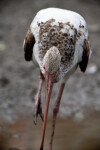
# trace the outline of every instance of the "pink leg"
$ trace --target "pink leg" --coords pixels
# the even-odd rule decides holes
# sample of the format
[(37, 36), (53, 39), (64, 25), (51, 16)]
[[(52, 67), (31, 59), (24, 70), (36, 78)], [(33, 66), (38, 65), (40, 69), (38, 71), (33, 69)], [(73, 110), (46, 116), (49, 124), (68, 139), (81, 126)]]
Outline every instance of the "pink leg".
[(35, 105), (34, 112), (34, 124), (38, 123), (37, 122), (37, 118), (39, 113), (42, 120), (43, 120), (44, 117), (43, 116), (41, 105), (41, 91), (44, 79), (44, 78), (40, 70), (40, 76), (39, 80), (40, 78), (39, 84), (38, 91), (34, 99), (35, 103), (34, 101)]
[(52, 150), (53, 140), (55, 127), (56, 122), (57, 114), (59, 111), (60, 103), (62, 95), (65, 85), (65, 83), (61, 83), (60, 89), (58, 95), (57, 99), (54, 106), (53, 113), (53, 118), (52, 127), (52, 131), (50, 143), (50, 150)]

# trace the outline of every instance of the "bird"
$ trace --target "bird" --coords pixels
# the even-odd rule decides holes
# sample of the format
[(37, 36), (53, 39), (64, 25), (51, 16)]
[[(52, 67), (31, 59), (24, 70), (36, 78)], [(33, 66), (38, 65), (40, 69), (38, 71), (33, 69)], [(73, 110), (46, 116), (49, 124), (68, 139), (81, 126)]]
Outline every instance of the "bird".
[[(40, 69), (39, 85), (37, 93), (34, 99), (35, 108), (34, 109), (34, 122), (36, 125), (38, 115), (41, 115), (40, 116), (43, 121), (43, 130), (41, 142), (40, 146), (40, 150), (43, 150), (44, 146), (44, 141), (47, 121), (49, 105), (54, 83), (59, 82), (60, 82), (60, 87), (57, 98), (54, 105), (53, 112), (52, 130), (50, 142), (49, 149), (52, 150), (53, 146), (54, 133), (55, 129), (56, 120), (60, 105), (61, 99), (65, 85), (65, 84), (69, 78), (77, 69), (79, 67), (82, 72), (86, 72), (87, 65), (91, 55), (91, 52), (89, 39), (87, 25), (85, 20), (81, 15), (77, 13), (72, 11), (59, 8), (55, 8), (51, 7), (53, 8), (46, 8), (39, 11), (34, 18), (26, 34), (24, 41), (24, 56), (26, 61), (32, 61), (37, 63)], [(41, 104), (41, 92), (44, 81), (45, 81), (45, 97), (44, 116), (43, 114)]]

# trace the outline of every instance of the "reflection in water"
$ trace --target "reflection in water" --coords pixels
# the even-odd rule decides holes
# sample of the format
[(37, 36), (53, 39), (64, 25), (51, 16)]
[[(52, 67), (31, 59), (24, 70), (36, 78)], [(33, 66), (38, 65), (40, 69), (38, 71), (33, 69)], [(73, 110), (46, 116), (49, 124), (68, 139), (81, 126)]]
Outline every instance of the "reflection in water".
[[(62, 120), (64, 119), (58, 119), (57, 122), (55, 134), (54, 141), (53, 149), (56, 150), (67, 150), (65, 149), (72, 150), (100, 150), (100, 118), (99, 120), (100, 115), (94, 114), (93, 113), (90, 117), (83, 121), (79, 122), (74, 121), (70, 119)], [(38, 124), (35, 126), (32, 121), (32, 118), (27, 118), (29, 119), (19, 120), (13, 124), (1, 124), (0, 129), (0, 150), (19, 150), (17, 149), (24, 150), (38, 150), (40, 145), (42, 130), (42, 123), (40, 119), (38, 119)], [(51, 120), (49, 117), (47, 127), (46, 134), (44, 150), (49, 148), (49, 143), (51, 131)]]

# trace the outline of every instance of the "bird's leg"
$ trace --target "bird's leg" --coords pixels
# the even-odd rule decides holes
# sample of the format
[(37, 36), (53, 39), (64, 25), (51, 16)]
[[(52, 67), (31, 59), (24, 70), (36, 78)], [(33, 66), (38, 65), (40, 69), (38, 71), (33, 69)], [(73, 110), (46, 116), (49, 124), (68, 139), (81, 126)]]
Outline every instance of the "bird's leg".
[(53, 115), (52, 128), (52, 132), (50, 142), (50, 150), (52, 150), (53, 140), (55, 127), (57, 114), (59, 111), (60, 103), (62, 95), (65, 85), (65, 83), (61, 83), (60, 89), (58, 95), (58, 96), (53, 109)]
[(35, 106), (34, 111), (34, 121), (35, 125), (37, 122), (37, 118), (38, 114), (39, 114), (43, 122), (44, 115), (43, 117), (43, 115), (41, 105), (41, 91), (44, 80), (44, 77), (42, 73), (41, 72), (40, 70), (39, 84), (38, 91), (34, 99)]

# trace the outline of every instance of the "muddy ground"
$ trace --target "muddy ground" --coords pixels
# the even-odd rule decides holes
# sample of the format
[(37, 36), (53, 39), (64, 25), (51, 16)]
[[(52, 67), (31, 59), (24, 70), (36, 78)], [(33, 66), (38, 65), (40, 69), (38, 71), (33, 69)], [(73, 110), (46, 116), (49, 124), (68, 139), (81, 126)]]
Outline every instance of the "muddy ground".
[[(79, 69), (76, 72), (69, 80), (65, 88), (62, 99), (59, 116), (60, 116), (66, 119), (71, 118), (78, 121), (82, 121), (89, 117), (93, 114), (97, 114), (94, 118), (100, 114), (100, 1), (98, 0), (39, 0), (0, 0), (0, 124), (4, 122), (5, 124), (9, 122), (10, 123), (14, 123), (19, 119), (25, 119), (26, 117), (27, 123), (29, 115), (32, 120), (33, 110), (33, 98), (36, 92), (38, 85), (38, 80), (39, 70), (37, 66), (31, 62), (27, 63), (24, 59), (23, 45), (23, 41), (28, 28), (31, 22), (38, 10), (48, 7), (56, 7), (73, 10), (79, 13), (86, 19), (88, 27), (90, 39), (91, 48), (93, 52), (89, 65), (85, 74), (81, 73)], [(52, 112), (52, 108), (55, 101), (57, 92), (59, 88), (58, 84), (56, 84), (52, 95), (52, 99), (50, 105), (50, 115)], [(44, 88), (42, 94), (42, 105), (44, 109)], [(100, 121), (99, 117), (97, 117), (97, 120)], [(0, 131), (3, 131), (1, 126)]]

